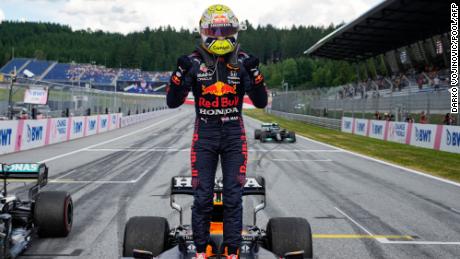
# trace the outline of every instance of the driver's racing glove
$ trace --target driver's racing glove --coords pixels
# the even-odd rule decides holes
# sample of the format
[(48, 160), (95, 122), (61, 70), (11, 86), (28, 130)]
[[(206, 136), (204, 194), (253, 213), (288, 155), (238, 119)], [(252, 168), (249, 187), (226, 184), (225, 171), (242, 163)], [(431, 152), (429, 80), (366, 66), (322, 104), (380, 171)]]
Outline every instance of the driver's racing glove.
[(252, 82), (251, 83), (255, 86), (259, 86), (263, 84), (264, 80), (264, 78), (259, 69), (259, 59), (256, 57), (252, 55), (248, 55), (248, 57), (243, 60), (243, 64), (246, 69), (247, 70)]

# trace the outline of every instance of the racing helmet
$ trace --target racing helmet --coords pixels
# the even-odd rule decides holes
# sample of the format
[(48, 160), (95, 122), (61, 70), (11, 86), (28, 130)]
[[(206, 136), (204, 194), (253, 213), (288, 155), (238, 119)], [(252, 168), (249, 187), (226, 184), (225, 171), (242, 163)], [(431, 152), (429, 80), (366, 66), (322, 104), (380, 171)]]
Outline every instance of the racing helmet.
[(205, 10), (199, 22), (199, 29), (202, 41), (202, 44), (205, 49), (212, 54), (219, 55), (224, 55), (233, 51), (236, 47), (239, 28), (239, 22), (230, 8), (224, 5), (216, 4), (217, 5), (212, 5)]

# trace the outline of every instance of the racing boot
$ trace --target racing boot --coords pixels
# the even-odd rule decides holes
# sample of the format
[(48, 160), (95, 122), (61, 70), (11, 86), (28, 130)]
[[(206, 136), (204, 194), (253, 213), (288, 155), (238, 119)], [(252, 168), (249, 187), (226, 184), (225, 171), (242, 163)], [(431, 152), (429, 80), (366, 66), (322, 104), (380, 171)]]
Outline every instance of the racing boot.
[(195, 259), (207, 259), (206, 253), (196, 253)]

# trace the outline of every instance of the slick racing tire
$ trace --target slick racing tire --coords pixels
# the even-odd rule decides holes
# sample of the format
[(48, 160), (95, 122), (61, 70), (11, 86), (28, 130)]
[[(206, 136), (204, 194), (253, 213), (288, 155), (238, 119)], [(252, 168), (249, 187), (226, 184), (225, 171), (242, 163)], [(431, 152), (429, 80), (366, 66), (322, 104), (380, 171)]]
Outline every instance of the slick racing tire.
[(71, 232), (73, 221), (73, 204), (72, 199), (69, 193), (62, 191), (48, 191), (39, 193), (34, 206), (34, 219), (35, 223), (38, 228), (37, 234), (41, 237), (66, 237)]
[(261, 134), (261, 130), (260, 129), (256, 129), (254, 133), (254, 138), (257, 139), (255, 140), (260, 139)]
[(259, 138), (262, 143), (265, 143), (266, 142), (267, 134), (269, 133), (265, 132), (261, 132), (260, 137)]
[(278, 217), (276, 218), (271, 218), (268, 223), (266, 228), (267, 234), (267, 248), (278, 256), (283, 257), (288, 253), (304, 251), (304, 255), (303, 258), (313, 258), (312, 238), (310, 225), (306, 219), (297, 217)]
[(133, 257), (133, 249), (142, 250), (151, 252), (154, 257), (158, 256), (168, 248), (169, 225), (167, 220), (162, 217), (139, 216), (130, 218), (125, 227), (123, 246), (123, 257)]
[(294, 143), (295, 141), (296, 143), (296, 136), (295, 132), (290, 131), (288, 135), (288, 137), (292, 140), (290, 142)]

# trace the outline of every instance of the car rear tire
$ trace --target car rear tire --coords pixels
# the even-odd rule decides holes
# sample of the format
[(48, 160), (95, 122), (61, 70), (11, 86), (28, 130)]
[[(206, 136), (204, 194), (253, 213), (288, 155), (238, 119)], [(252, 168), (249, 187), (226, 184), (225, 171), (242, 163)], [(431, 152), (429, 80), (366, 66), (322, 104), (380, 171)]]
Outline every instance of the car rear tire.
[(256, 129), (254, 133), (254, 136), (256, 140), (259, 139), (260, 139), (261, 134), (261, 130), (260, 129)]
[(271, 218), (268, 223), (266, 228), (267, 238), (267, 248), (278, 256), (284, 257), (288, 253), (304, 250), (304, 258), (313, 258), (313, 250), (311, 230), (309, 223), (306, 219), (298, 217), (278, 217), (276, 218)]
[(295, 132), (291, 131), (290, 133), (289, 131), (289, 137), (291, 140), (291, 142), (296, 142), (296, 136)]
[(73, 204), (72, 199), (69, 193), (61, 191), (48, 191), (39, 193), (34, 206), (34, 217), (35, 223), (38, 228), (37, 234), (41, 237), (66, 237), (71, 232), (73, 221)]
[(133, 249), (148, 251), (152, 253), (154, 257), (158, 256), (168, 248), (169, 225), (167, 220), (162, 217), (157, 217), (144, 216), (140, 217), (133, 217), (129, 219), (125, 227), (123, 246), (123, 257), (133, 257)]

